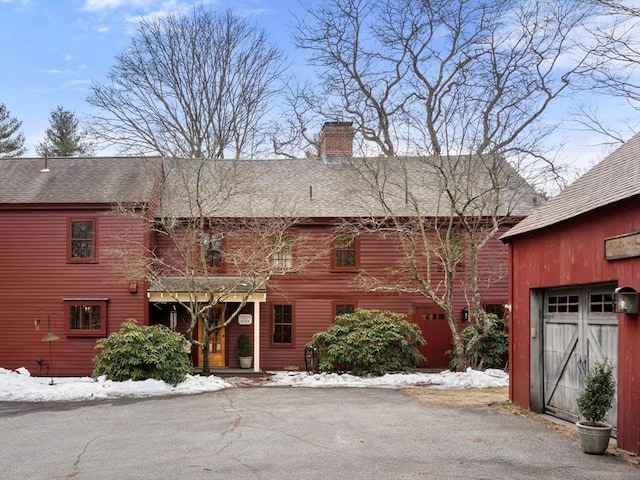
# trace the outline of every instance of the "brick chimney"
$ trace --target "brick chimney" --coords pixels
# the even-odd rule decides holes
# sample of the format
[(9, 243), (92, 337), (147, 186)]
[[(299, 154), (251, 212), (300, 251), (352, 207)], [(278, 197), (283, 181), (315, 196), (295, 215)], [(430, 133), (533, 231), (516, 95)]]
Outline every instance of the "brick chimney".
[(353, 122), (325, 122), (320, 133), (320, 155), (325, 163), (341, 163), (352, 157), (353, 153), (353, 141), (354, 135)]

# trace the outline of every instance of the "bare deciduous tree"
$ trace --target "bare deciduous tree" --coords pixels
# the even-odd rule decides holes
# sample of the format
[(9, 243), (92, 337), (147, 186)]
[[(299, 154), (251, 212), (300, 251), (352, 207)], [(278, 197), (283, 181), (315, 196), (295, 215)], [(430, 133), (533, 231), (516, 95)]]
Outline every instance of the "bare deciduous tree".
[[(125, 274), (130, 278), (140, 278), (148, 282), (150, 291), (159, 292), (181, 306), (186, 315), (186, 337), (194, 345), (203, 351), (203, 374), (210, 374), (209, 352), (211, 336), (235, 320), (254, 294), (266, 291), (267, 285), (273, 277), (299, 271), (319, 255), (317, 242), (311, 246), (307, 233), (297, 228), (305, 220), (294, 213), (293, 206), (284, 198), (252, 197), (257, 181), (240, 161), (213, 159), (165, 159), (165, 172), (160, 205), (153, 219), (149, 219), (151, 242), (144, 249), (138, 244), (125, 245), (117, 254), (127, 257)], [(141, 216), (146, 213), (127, 208), (121, 209), (120, 214)], [(226, 309), (223, 320), (216, 312), (220, 305), (233, 305), (232, 310)], [(252, 201), (259, 202), (254, 211)]]
[[(367, 279), (368, 288), (413, 291), (435, 302), (446, 311), (453, 337), (458, 369), (468, 366), (466, 353), (480, 337), (465, 344), (458, 333), (453, 307), (454, 290), (464, 287), (473, 320), (483, 325), (489, 321), (483, 309), (482, 297), (487, 268), (481, 261), (481, 250), (514, 216), (526, 214), (534, 191), (523, 179), (539, 182), (557, 174), (556, 167), (540, 149), (541, 141), (555, 126), (545, 122), (544, 113), (567, 90), (573, 79), (588, 74), (592, 66), (588, 61), (592, 52), (580, 48), (587, 31), (582, 27), (594, 9), (581, 1), (553, 0), (482, 2), (471, 0), (415, 1), (411, 0), (331, 0), (307, 6), (309, 16), (299, 22), (296, 44), (311, 51), (313, 64), (322, 69), (322, 95), (330, 100), (321, 113), (336, 119), (345, 114), (353, 118), (356, 132), (382, 156), (373, 164), (354, 164), (370, 186), (370, 191), (387, 214), (372, 225), (394, 232), (404, 255), (405, 283), (392, 278)], [(399, 158), (405, 155), (413, 155), (429, 175), (422, 175)], [(434, 192), (430, 198), (421, 198), (415, 194), (420, 188)], [(432, 261), (441, 270), (442, 276), (434, 275)], [(465, 265), (463, 279), (459, 271), (463, 261)], [(414, 189), (412, 183), (427, 182)]]
[[(640, 111), (640, 38), (638, 34), (640, 27), (640, 8), (623, 1), (611, 0), (588, 0), (599, 9), (600, 21), (595, 25), (593, 32), (596, 40), (595, 53), (592, 57), (592, 74), (588, 79), (585, 88), (597, 91), (600, 95), (607, 94), (621, 99), (635, 111)], [(614, 127), (602, 117), (594, 105), (581, 105), (578, 110), (576, 120), (589, 131), (594, 132), (608, 139), (610, 144), (617, 145), (622, 143), (638, 130), (638, 115)], [(623, 120), (618, 116), (617, 121)]]
[(264, 32), (231, 12), (220, 13), (200, 7), (185, 16), (172, 15), (142, 21), (128, 49), (117, 56), (109, 75), (109, 84), (93, 84), (87, 101), (99, 110), (92, 122), (94, 134), (101, 139), (119, 145), (125, 152), (139, 154), (151, 153), (182, 158), (215, 158), (253, 156), (267, 141), (265, 116), (279, 87), (279, 80), (284, 68), (284, 58), (280, 51), (270, 44)]

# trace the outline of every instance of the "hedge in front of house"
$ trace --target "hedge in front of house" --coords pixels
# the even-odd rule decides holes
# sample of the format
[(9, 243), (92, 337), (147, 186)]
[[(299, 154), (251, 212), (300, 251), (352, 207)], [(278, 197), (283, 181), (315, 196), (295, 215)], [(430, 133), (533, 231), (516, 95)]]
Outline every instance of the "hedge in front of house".
[(98, 340), (95, 348), (102, 350), (94, 359), (95, 364), (92, 376), (96, 378), (103, 375), (110, 380), (117, 381), (155, 379), (174, 385), (179, 384), (192, 369), (188, 358), (184, 351), (186, 340), (183, 335), (175, 332), (162, 325), (144, 326), (138, 326), (134, 320), (129, 320), (122, 324), (121, 329), (105, 338)]
[(318, 357), (318, 370), (324, 372), (347, 371), (355, 375), (383, 375), (390, 372), (403, 372), (412, 371), (424, 358), (415, 347), (426, 344), (418, 326), (405, 320), (403, 315), (394, 312), (358, 309), (355, 313), (337, 316), (334, 324), (326, 331), (315, 334), (311, 343)]

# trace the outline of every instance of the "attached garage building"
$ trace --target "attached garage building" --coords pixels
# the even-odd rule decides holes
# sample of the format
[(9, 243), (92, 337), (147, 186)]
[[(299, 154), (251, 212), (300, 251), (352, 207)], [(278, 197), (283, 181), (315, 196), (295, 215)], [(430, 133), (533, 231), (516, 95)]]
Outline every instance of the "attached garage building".
[(537, 412), (545, 412), (571, 421), (578, 420), (576, 397), (582, 387), (582, 378), (593, 364), (606, 358), (614, 367), (617, 383), (616, 404), (608, 419), (617, 429), (618, 446), (640, 455), (640, 314), (615, 313), (613, 297), (615, 288), (624, 287), (640, 290), (640, 133), (605, 159), (559, 195), (537, 210), (501, 238), (509, 244), (511, 321), (510, 328), (511, 401)]

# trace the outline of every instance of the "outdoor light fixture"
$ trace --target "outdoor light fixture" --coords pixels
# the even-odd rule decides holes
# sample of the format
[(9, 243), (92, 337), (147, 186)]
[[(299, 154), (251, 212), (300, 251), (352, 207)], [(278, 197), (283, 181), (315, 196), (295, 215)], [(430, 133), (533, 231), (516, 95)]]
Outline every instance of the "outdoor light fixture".
[[(59, 339), (60, 338), (51, 331), (51, 316), (52, 314), (47, 311), (40, 309), (38, 313), (42, 312), (46, 312), (47, 316), (48, 328), (47, 334), (43, 337), (42, 341), (48, 343), (49, 347), (49, 373), (51, 376), (50, 385), (54, 384), (53, 376), (52, 355), (52, 347), (51, 343)], [(38, 316), (34, 319), (34, 324), (37, 332), (39, 330), (42, 322), (42, 319)]]
[(170, 319), (169, 321), (171, 330), (175, 331), (177, 326), (177, 311), (175, 305), (173, 305), (171, 310), (170, 313)]
[(613, 298), (614, 302), (615, 313), (625, 313), (629, 315), (637, 315), (639, 311), (638, 303), (638, 293), (633, 287), (619, 287), (614, 290)]

